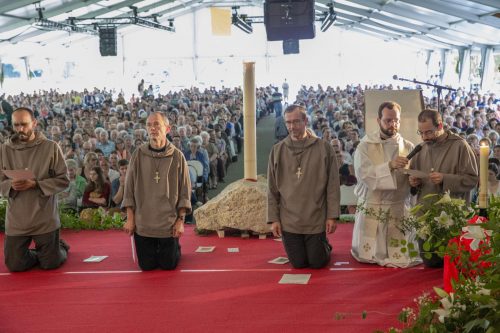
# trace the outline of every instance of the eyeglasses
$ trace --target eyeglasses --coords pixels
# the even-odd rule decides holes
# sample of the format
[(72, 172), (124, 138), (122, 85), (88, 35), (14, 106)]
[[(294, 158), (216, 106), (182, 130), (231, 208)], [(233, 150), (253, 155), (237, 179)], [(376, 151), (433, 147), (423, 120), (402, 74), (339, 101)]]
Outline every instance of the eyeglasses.
[(432, 130), (422, 131), (418, 130), (415, 132), (419, 135), (422, 136), (426, 135), (424, 136), (430, 136), (434, 134), (437, 130), (438, 129), (434, 129)]

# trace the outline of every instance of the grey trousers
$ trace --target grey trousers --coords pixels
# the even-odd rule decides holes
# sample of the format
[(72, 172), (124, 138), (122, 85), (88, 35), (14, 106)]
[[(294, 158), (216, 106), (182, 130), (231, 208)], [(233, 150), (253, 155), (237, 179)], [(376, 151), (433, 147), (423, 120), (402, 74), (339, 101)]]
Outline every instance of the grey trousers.
[(291, 263), (294, 268), (304, 268), (308, 267), (313, 268), (323, 268), (329, 263), (331, 255), (332, 248), (326, 236), (326, 231), (318, 234), (298, 234), (282, 231), (282, 238), (285, 250)]
[[(5, 236), (4, 243), (4, 250), (5, 264), (10, 271), (15, 272), (25, 271), (37, 265), (42, 269), (54, 269), (59, 267), (67, 260), (67, 250), (60, 245), (59, 232), (59, 228), (55, 231), (40, 235), (18, 236)], [(33, 239), (35, 245), (35, 249), (28, 249)]]

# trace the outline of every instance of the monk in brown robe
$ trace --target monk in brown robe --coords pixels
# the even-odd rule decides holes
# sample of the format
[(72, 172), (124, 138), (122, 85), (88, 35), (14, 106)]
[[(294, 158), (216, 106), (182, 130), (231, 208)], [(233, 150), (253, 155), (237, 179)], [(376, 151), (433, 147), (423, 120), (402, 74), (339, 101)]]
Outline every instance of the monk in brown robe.
[(127, 221), (124, 226), (125, 231), (134, 237), (139, 266), (143, 270), (150, 270), (158, 268), (169, 270), (175, 269), (181, 256), (179, 238), (184, 232), (185, 215), (191, 212), (191, 204), (190, 200), (191, 188), (188, 166), (182, 152), (165, 139), (170, 129), (169, 122), (162, 113), (156, 112), (148, 116), (146, 124), (149, 137), (149, 143), (143, 144), (134, 151), (127, 171), (122, 206), (127, 209)]
[(418, 190), (417, 202), (426, 195), (431, 193), (440, 194), (450, 190), (450, 197), (464, 199), (468, 204), (470, 201), (470, 194), (473, 188), (477, 185), (478, 179), (478, 171), (475, 153), (466, 141), (462, 138), (449, 131), (445, 131), (443, 127), (442, 116), (435, 110), (423, 110), (418, 117), (418, 132), (424, 142), (421, 151), (411, 159), (410, 168), (422, 171), (429, 175), (425, 178), (418, 178), (411, 176), (409, 178), (410, 185)]
[(285, 139), (274, 145), (269, 157), (268, 172), (268, 205), (267, 220), (275, 237), (282, 237), (284, 246), (292, 266), (296, 268), (320, 268), (325, 266), (329, 263), (332, 249), (325, 234), (334, 232), (336, 228), (336, 222), (340, 213), (340, 196), (339, 175), (336, 155), (331, 145), (327, 142), (318, 138), (311, 132), (306, 130), (307, 118), (305, 108), (299, 105), (290, 105), (285, 111), (284, 116), (286, 125), (290, 134)]
[[(54, 269), (66, 262), (69, 246), (59, 236), (60, 222), (58, 208), (57, 194), (65, 190), (69, 185), (67, 169), (61, 149), (56, 143), (48, 139), (41, 133), (34, 132), (37, 122), (31, 109), (22, 107), (15, 110), (12, 114), (13, 127), (16, 132), (8, 142), (0, 147), (0, 195), (8, 200), (8, 206), (6, 217), (4, 248), (5, 264), (10, 271), (25, 271), (37, 265), (43, 269)], [(23, 177), (9, 179), (3, 170), (31, 170), (34, 174), (34, 178), (27, 179)], [(35, 249), (28, 249), (33, 240), (35, 244)]]

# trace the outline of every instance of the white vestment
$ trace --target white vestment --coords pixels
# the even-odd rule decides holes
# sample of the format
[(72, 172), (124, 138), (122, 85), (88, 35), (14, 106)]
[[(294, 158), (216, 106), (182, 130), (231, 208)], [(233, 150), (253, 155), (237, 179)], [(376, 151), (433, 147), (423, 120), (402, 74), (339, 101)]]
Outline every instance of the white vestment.
[(407, 250), (404, 254), (400, 245), (395, 246), (394, 240), (405, 240), (414, 244), (414, 250), (419, 251), (414, 234), (405, 235), (400, 232), (397, 226), (402, 216), (407, 216), (411, 203), (410, 187), (407, 176), (399, 170), (391, 171), (389, 167), (389, 161), (399, 156), (407, 156), (414, 146), (411, 142), (404, 139), (398, 134), (392, 138), (381, 140), (379, 131), (364, 136), (354, 154), (354, 166), (357, 183), (354, 191), (358, 199), (358, 205), (362, 205), (367, 209), (372, 209), (376, 212), (380, 210), (389, 211), (392, 218), (388, 221), (378, 221), (374, 216), (367, 216), (364, 211), (357, 210), (352, 239), (352, 247), (351, 252), (355, 259), (361, 262), (376, 263), (382, 266), (399, 267), (408, 267), (421, 263), (420, 256), (410, 258)]

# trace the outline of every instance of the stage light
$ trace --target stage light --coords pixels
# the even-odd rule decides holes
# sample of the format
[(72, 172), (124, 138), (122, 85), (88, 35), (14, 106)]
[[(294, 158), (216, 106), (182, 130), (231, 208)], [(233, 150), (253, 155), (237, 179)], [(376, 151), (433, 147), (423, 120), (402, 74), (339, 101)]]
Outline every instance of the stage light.
[(240, 7), (232, 7), (233, 11), (232, 18), (232, 24), (239, 28), (240, 29), (244, 32), (248, 34), (250, 34), (253, 32), (253, 28), (250, 23), (252, 23), (250, 19), (248, 19), (247, 15), (238, 15), (237, 9)]
[(335, 22), (337, 15), (335, 11), (334, 10), (334, 3), (332, 2), (328, 4), (328, 8), (329, 8), (328, 12), (325, 12), (325, 17), (322, 21), (321, 27), (321, 31), (323, 32), (327, 31), (330, 27)]

